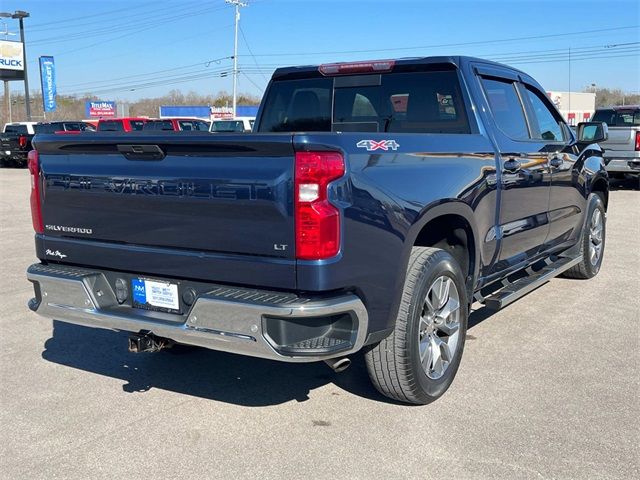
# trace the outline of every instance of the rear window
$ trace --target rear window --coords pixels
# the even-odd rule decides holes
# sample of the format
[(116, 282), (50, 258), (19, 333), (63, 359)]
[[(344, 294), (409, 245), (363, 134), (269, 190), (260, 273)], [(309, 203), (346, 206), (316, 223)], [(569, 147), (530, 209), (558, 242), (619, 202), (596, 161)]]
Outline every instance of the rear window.
[(212, 123), (211, 130), (213, 132), (244, 132), (244, 125), (242, 121), (215, 121)]
[(63, 123), (49, 123), (45, 124), (38, 124), (34, 125), (34, 131), (37, 135), (38, 133), (43, 134), (54, 133), (58, 131), (64, 131), (65, 129)]
[(183, 131), (209, 131), (210, 124), (206, 121), (194, 120), (180, 120), (179, 123), (180, 129)]
[(102, 121), (98, 123), (97, 131), (124, 131), (124, 129), (122, 121)]
[(456, 71), (445, 71), (394, 73), (379, 75), (355, 75), (352, 82), (348, 77), (337, 77), (279, 81), (273, 83), (268, 93), (259, 132), (304, 131), (337, 131), (439, 133), (471, 133)]
[(602, 109), (596, 111), (592, 120), (595, 122), (604, 122), (611, 127), (640, 126), (640, 109), (631, 109), (627, 110), (617, 109)]
[(509, 137), (516, 140), (525, 140), (530, 138), (529, 132), (522, 104), (516, 90), (514, 82), (483, 78), (482, 83), (486, 92), (490, 107), (497, 126)]
[[(148, 121), (144, 124), (142, 129), (146, 131), (147, 130), (152, 130), (159, 131), (164, 130), (169, 131), (173, 131), (173, 123), (169, 120), (159, 120), (157, 121)], [(133, 121), (132, 124), (133, 126)]]
[(64, 130), (69, 131), (82, 131), (84, 130), (83, 126), (79, 123), (71, 123), (67, 122), (65, 123), (64, 124)]
[(25, 125), (6, 125), (4, 131), (4, 133), (28, 134), (27, 126)]
[(134, 131), (139, 131), (143, 129), (146, 122), (142, 120), (132, 120), (130, 121), (131, 129)]

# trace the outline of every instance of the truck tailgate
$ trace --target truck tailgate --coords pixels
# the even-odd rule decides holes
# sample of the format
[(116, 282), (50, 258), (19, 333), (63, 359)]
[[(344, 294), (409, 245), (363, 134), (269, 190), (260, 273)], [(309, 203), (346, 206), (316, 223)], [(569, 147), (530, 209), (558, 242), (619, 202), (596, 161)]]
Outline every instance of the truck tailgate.
[(638, 129), (629, 127), (609, 127), (609, 137), (606, 142), (602, 142), (602, 146), (606, 149), (615, 150), (620, 150), (633, 151), (635, 144), (635, 136)]
[[(155, 255), (148, 265), (141, 265), (139, 259), (144, 257), (146, 246), (168, 254), (163, 258), (174, 263), (178, 252), (199, 256), (224, 259), (226, 269), (230, 258), (246, 263), (274, 261), (291, 273), (291, 282), (295, 277), (293, 203), (293, 183), (294, 155), (291, 135), (218, 135), (206, 133), (174, 134), (163, 132), (163, 135), (135, 134), (84, 134), (73, 136), (37, 136), (34, 144), (39, 153), (43, 182), (43, 202), (44, 244), (58, 239), (75, 240), (66, 246), (66, 261), (73, 261), (74, 244), (84, 251), (95, 242), (96, 254), (108, 244), (116, 245), (120, 258), (123, 254), (131, 256), (131, 264), (148, 273), (168, 273), (158, 262), (164, 257)], [(213, 262), (212, 276), (221, 281)], [(184, 277), (193, 276), (185, 264)], [(92, 263), (98, 267), (102, 260), (96, 257)], [(226, 281), (234, 281), (226, 271)], [(179, 264), (170, 271), (180, 272)]]

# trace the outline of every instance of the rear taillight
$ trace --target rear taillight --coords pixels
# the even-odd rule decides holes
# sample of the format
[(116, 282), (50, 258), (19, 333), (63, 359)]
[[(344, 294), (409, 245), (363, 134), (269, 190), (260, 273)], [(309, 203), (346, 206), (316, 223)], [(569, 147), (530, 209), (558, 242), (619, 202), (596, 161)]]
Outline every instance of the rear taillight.
[(640, 131), (637, 131), (635, 135), (635, 151), (640, 151)]
[(295, 158), (295, 221), (296, 243), (296, 258), (306, 260), (317, 260), (330, 258), (336, 255), (340, 249), (340, 237), (341, 223), (339, 210), (328, 201), (328, 183), (343, 176), (345, 172), (345, 165), (342, 155), (337, 152), (297, 152)]
[(28, 154), (28, 167), (30, 172), (31, 182), (31, 190), (30, 201), (33, 227), (36, 233), (43, 233), (43, 226), (41, 202), (40, 170), (38, 152), (35, 150), (31, 150)]
[(23, 136), (20, 136), (18, 140), (19, 146), (21, 148), (25, 148), (27, 144), (27, 137), (22, 135)]

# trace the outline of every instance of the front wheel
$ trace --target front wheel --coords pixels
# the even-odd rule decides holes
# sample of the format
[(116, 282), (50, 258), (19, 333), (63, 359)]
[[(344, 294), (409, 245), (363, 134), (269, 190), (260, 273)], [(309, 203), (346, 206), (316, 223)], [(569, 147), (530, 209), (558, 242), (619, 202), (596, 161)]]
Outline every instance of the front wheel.
[(367, 368), (373, 384), (384, 395), (399, 401), (418, 404), (427, 404), (442, 396), (452, 383), (459, 366), (464, 346), (467, 325), (468, 303), (463, 274), (456, 260), (446, 251), (434, 248), (414, 247), (411, 253), (398, 315), (394, 332), (388, 337), (366, 351)]

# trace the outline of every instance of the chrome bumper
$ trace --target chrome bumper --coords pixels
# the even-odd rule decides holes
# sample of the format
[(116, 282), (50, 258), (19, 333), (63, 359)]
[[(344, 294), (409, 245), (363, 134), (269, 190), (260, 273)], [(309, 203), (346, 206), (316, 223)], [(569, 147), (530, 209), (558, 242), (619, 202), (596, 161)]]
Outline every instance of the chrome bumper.
[(624, 173), (640, 173), (640, 152), (634, 152), (618, 151), (610, 150), (605, 155), (605, 164), (607, 172)]
[[(294, 295), (211, 285), (211, 291), (200, 295), (186, 314), (178, 315), (148, 311), (118, 304), (114, 291), (106, 276), (99, 271), (58, 265), (33, 264), (27, 271), (27, 277), (34, 285), (36, 296), (29, 303), (30, 309), (45, 317), (84, 326), (130, 332), (148, 332), (181, 343), (234, 353), (290, 362), (309, 362), (347, 355), (361, 349), (367, 336), (368, 318), (365, 306), (357, 296), (349, 294), (328, 298), (305, 298)], [(269, 333), (269, 319), (274, 319), (280, 331), (290, 322), (298, 325), (334, 316), (348, 317), (352, 329), (341, 329), (342, 339), (338, 342), (332, 338), (313, 337), (290, 345), (279, 345)]]

